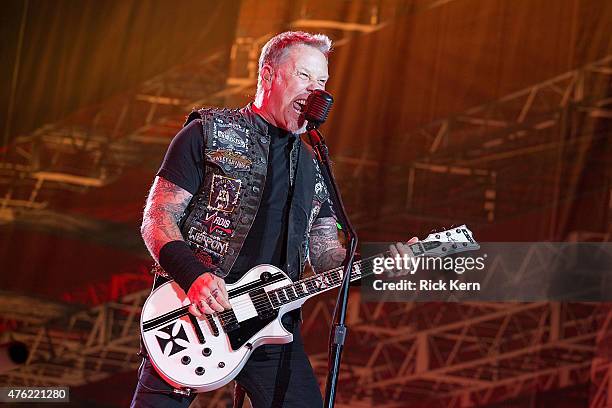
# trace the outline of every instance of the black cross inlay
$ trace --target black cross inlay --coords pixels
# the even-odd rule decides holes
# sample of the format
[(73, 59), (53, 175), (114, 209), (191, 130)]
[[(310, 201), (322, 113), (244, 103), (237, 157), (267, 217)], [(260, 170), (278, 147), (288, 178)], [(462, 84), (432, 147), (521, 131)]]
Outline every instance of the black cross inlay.
[[(185, 342), (189, 342), (185, 331), (183, 326), (177, 321), (174, 323), (166, 326), (158, 330), (169, 335), (168, 339), (163, 338), (157, 335), (156, 337), (163, 354), (168, 343), (172, 341), (172, 347), (168, 356), (171, 356), (187, 348), (176, 343), (176, 339), (184, 340)], [(172, 334), (175, 324), (179, 324), (180, 328), (176, 336), (173, 336)]]

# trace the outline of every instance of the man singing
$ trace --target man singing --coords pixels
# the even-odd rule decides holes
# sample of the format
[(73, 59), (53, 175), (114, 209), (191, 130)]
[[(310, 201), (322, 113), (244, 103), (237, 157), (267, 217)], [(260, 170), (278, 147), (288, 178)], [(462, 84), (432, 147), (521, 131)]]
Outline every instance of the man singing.
[[(337, 228), (327, 189), (310, 146), (298, 136), (305, 128), (302, 110), (309, 94), (316, 89), (324, 89), (328, 80), (328, 57), (332, 43), (326, 35), (298, 32), (284, 32), (270, 39), (261, 51), (255, 100), (241, 110), (204, 109), (190, 113), (185, 126), (172, 141), (147, 197), (141, 230), (147, 248), (160, 266), (156, 286), (170, 277), (186, 292), (191, 304), (189, 311), (198, 318), (230, 308), (225, 283), (235, 283), (251, 268), (260, 264), (271, 264), (285, 271), (294, 282), (300, 278), (307, 260), (317, 272), (340, 266), (346, 253), (337, 238)], [(282, 323), (293, 334), (294, 342), (283, 345), (266, 345), (256, 349), (236, 379), (246, 391), (254, 407), (319, 407), (323, 405), (318, 384), (304, 349), (300, 331), (300, 316), (297, 310), (284, 315)], [(145, 356), (132, 402), (133, 407), (187, 407), (193, 398), (171, 393), (172, 387), (164, 382)], [(409, 251), (406, 245), (398, 244), (392, 251), (403, 253)]]

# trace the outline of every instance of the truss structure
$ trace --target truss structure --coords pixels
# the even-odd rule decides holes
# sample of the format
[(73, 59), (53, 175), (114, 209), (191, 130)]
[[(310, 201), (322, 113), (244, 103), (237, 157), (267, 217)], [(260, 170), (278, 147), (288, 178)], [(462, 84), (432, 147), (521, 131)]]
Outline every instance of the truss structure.
[[(612, 312), (609, 306), (586, 303), (373, 303), (361, 303), (358, 294), (354, 292), (351, 303), (350, 337), (344, 356), (339, 388), (339, 406), (424, 407), (460, 407), (481, 406), (538, 392), (592, 382), (591, 407), (606, 407), (610, 402), (610, 347)], [(32, 351), (25, 366), (0, 375), (0, 383), (6, 385), (61, 385), (76, 386), (104, 379), (119, 372), (136, 369), (141, 359), (136, 355), (139, 345), (139, 313), (149, 290), (143, 290), (95, 307), (55, 318), (44, 324), (26, 324), (4, 337), (27, 343)], [(320, 332), (327, 332), (334, 299), (327, 297), (308, 305), (303, 329), (305, 341), (310, 350), (311, 362), (322, 384), (326, 376), (327, 362), (326, 345), (320, 341)], [(204, 406), (224, 406), (231, 395), (231, 386), (199, 396), (197, 404)]]
[[(253, 91), (256, 85), (257, 59), (260, 48), (274, 33), (273, 22), (267, 22), (264, 27), (251, 28), (251, 32), (240, 31), (230, 49), (221, 49), (195, 62), (174, 68), (140, 85), (135, 91), (116, 96), (98, 105), (85, 108), (58, 122), (45, 125), (29, 134), (16, 138), (3, 154), (0, 163), (0, 223), (16, 222), (40, 227), (41, 223), (48, 229), (60, 229), (66, 232), (81, 232), (82, 237), (93, 236), (85, 233), (94, 230), (107, 242), (124, 242), (111, 233), (117, 226), (102, 221), (67, 213), (53, 206), (55, 194), (82, 193), (114, 183), (127, 168), (142, 166), (155, 168), (170, 140), (180, 129), (186, 113), (196, 106), (237, 106), (243, 103), (245, 93)], [(373, 33), (386, 26), (389, 20), (402, 14), (418, 12), (437, 7), (448, 2), (428, 0), (409, 10), (396, 6), (393, 1), (368, 1), (358, 5), (353, 22), (347, 23), (341, 19), (344, 4), (341, 0), (330, 3), (302, 2), (289, 5), (283, 2), (278, 3), (279, 8), (288, 10), (293, 17), (290, 26), (299, 29), (316, 27), (329, 32), (339, 46), (349, 42), (351, 33)], [(251, 27), (252, 10), (258, 3), (246, 0), (242, 7), (239, 25)]]
[[(376, 221), (371, 220), (372, 210), (367, 210), (357, 222), (364, 230), (386, 220), (402, 216), (410, 218), (439, 220), (444, 223), (459, 217), (475, 225), (511, 218), (537, 209), (550, 208), (550, 232), (553, 237), (559, 206), (574, 200), (578, 193), (572, 187), (589, 151), (597, 151), (597, 155), (589, 158), (589, 166), (603, 168), (612, 160), (612, 150), (606, 142), (612, 118), (612, 99), (608, 89), (612, 79), (612, 54), (599, 60), (451, 117), (436, 121), (393, 140), (393, 151), (405, 151), (411, 146), (425, 146), (426, 153), (422, 159), (408, 164), (399, 162), (389, 166), (391, 170), (386, 179), (395, 182), (387, 187), (389, 191), (406, 193), (385, 198), (386, 206)], [(587, 193), (595, 195), (602, 193), (604, 201), (611, 188), (601, 176), (599, 184)], [(362, 166), (377, 167), (378, 163), (362, 163)], [(474, 209), (472, 214), (464, 214), (467, 208)], [(524, 185), (527, 176), (530, 186)]]
[[(543, 392), (590, 384), (591, 391), (582, 395), (583, 401), (589, 400), (591, 407), (607, 407), (612, 401), (610, 390), (612, 322), (612, 308), (610, 304), (579, 302), (568, 303), (550, 302), (503, 303), (487, 302), (363, 302), (358, 291), (353, 291), (348, 311), (350, 334), (344, 355), (339, 387), (338, 406), (425, 407), (462, 407), (481, 406), (528, 397)], [(139, 284), (143, 286), (150, 283), (126, 273), (108, 284), (110, 300), (88, 309), (41, 303), (36, 304), (39, 317), (13, 313), (13, 317), (22, 321), (12, 332), (4, 334), (3, 341), (16, 340), (28, 344), (32, 353), (25, 366), (0, 375), (0, 385), (64, 385), (75, 386), (104, 379), (119, 372), (136, 369), (140, 360), (136, 354), (139, 347), (139, 319), (141, 307), (149, 291), (145, 290), (129, 293)], [(306, 303), (302, 331), (312, 364), (323, 387), (327, 372), (327, 344), (321, 341), (321, 333), (328, 333), (335, 298), (329, 294)], [(224, 406), (230, 398), (232, 385), (198, 396), (194, 406)], [(28, 299), (15, 298), (0, 303), (2, 310), (26, 310)], [(522, 281), (538, 271), (534, 263), (522, 262), (520, 270), (513, 271)], [(541, 248), (536, 251), (557, 251)]]
[[(206, 103), (213, 105), (221, 100), (219, 94), (223, 87), (227, 70), (228, 51), (219, 51), (188, 66), (179, 66), (162, 75), (145, 82), (136, 91), (115, 97), (98, 106), (88, 107), (59, 122), (46, 125), (28, 135), (17, 138), (9, 148), (0, 164), (0, 222), (14, 222), (26, 217), (36, 217), (36, 211), (53, 210), (53, 198), (55, 193), (85, 192), (92, 188), (99, 188), (113, 183), (127, 167), (156, 165), (169, 140), (180, 127), (184, 116), (203, 95), (207, 95)], [(73, 222), (75, 227), (87, 230), (95, 227), (75, 217), (46, 211), (45, 220), (56, 219), (58, 225)]]
[(4, 337), (27, 344), (30, 350), (29, 359), (23, 367), (4, 373), (0, 376), (0, 383), (8, 385), (58, 385), (75, 386), (105, 378), (115, 373), (137, 368), (140, 360), (136, 353), (139, 347), (139, 322), (141, 306), (149, 292), (145, 290), (127, 295), (116, 301), (102, 304), (92, 308), (54, 318), (43, 324), (24, 324), (11, 333), (4, 333)]
[[(456, 407), (483, 406), (496, 401), (506, 401), (526, 394), (588, 382), (593, 359), (597, 351), (595, 338), (603, 333), (602, 323), (610, 317), (608, 312), (598, 312), (598, 306), (587, 304), (531, 303), (519, 304), (469, 303), (362, 305), (359, 311), (362, 322), (350, 326), (354, 344), (347, 346), (343, 363), (343, 374), (340, 380), (341, 400), (346, 406), (423, 407)], [(322, 376), (327, 368), (326, 353), (313, 354), (313, 365)], [(315, 314), (309, 317), (307, 324), (320, 317)]]

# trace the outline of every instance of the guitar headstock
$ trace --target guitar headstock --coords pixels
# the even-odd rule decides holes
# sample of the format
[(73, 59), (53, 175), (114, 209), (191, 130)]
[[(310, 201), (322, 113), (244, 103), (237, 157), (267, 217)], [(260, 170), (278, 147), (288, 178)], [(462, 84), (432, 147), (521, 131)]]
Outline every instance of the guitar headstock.
[(431, 233), (423, 240), (411, 245), (411, 248), (416, 256), (445, 256), (456, 253), (476, 250), (480, 248), (479, 244), (474, 239), (472, 233), (466, 225), (461, 226), (443, 231)]

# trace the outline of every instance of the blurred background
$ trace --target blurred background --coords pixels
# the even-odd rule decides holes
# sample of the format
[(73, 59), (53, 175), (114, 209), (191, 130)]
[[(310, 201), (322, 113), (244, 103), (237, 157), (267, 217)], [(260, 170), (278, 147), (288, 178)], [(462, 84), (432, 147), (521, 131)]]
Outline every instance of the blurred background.
[[(0, 366), (0, 385), (70, 385), (72, 404), (99, 407), (128, 406), (136, 381), (140, 307), (149, 292), (151, 260), (138, 233), (145, 197), (166, 148), (193, 106), (244, 106), (254, 95), (259, 48), (274, 34), (288, 29), (327, 33), (334, 41), (328, 90), (336, 97), (329, 121), (323, 126), (347, 207), (362, 241), (392, 241), (425, 236), (432, 230), (467, 223), (479, 241), (610, 242), (612, 226), (612, 3), (605, 0), (312, 0), (176, 1), (6, 0), (0, 17), (1, 49), (0, 120), (0, 342), (21, 341), (31, 349), (25, 365), (9, 370)], [(349, 334), (339, 386), (338, 407), (612, 407), (611, 314), (609, 303), (362, 303), (355, 289), (349, 308)], [(312, 299), (305, 307), (304, 335), (312, 363), (324, 387), (327, 361), (327, 334), (334, 297)], [(230, 388), (200, 395), (191, 406), (226, 407), (230, 402)]]

